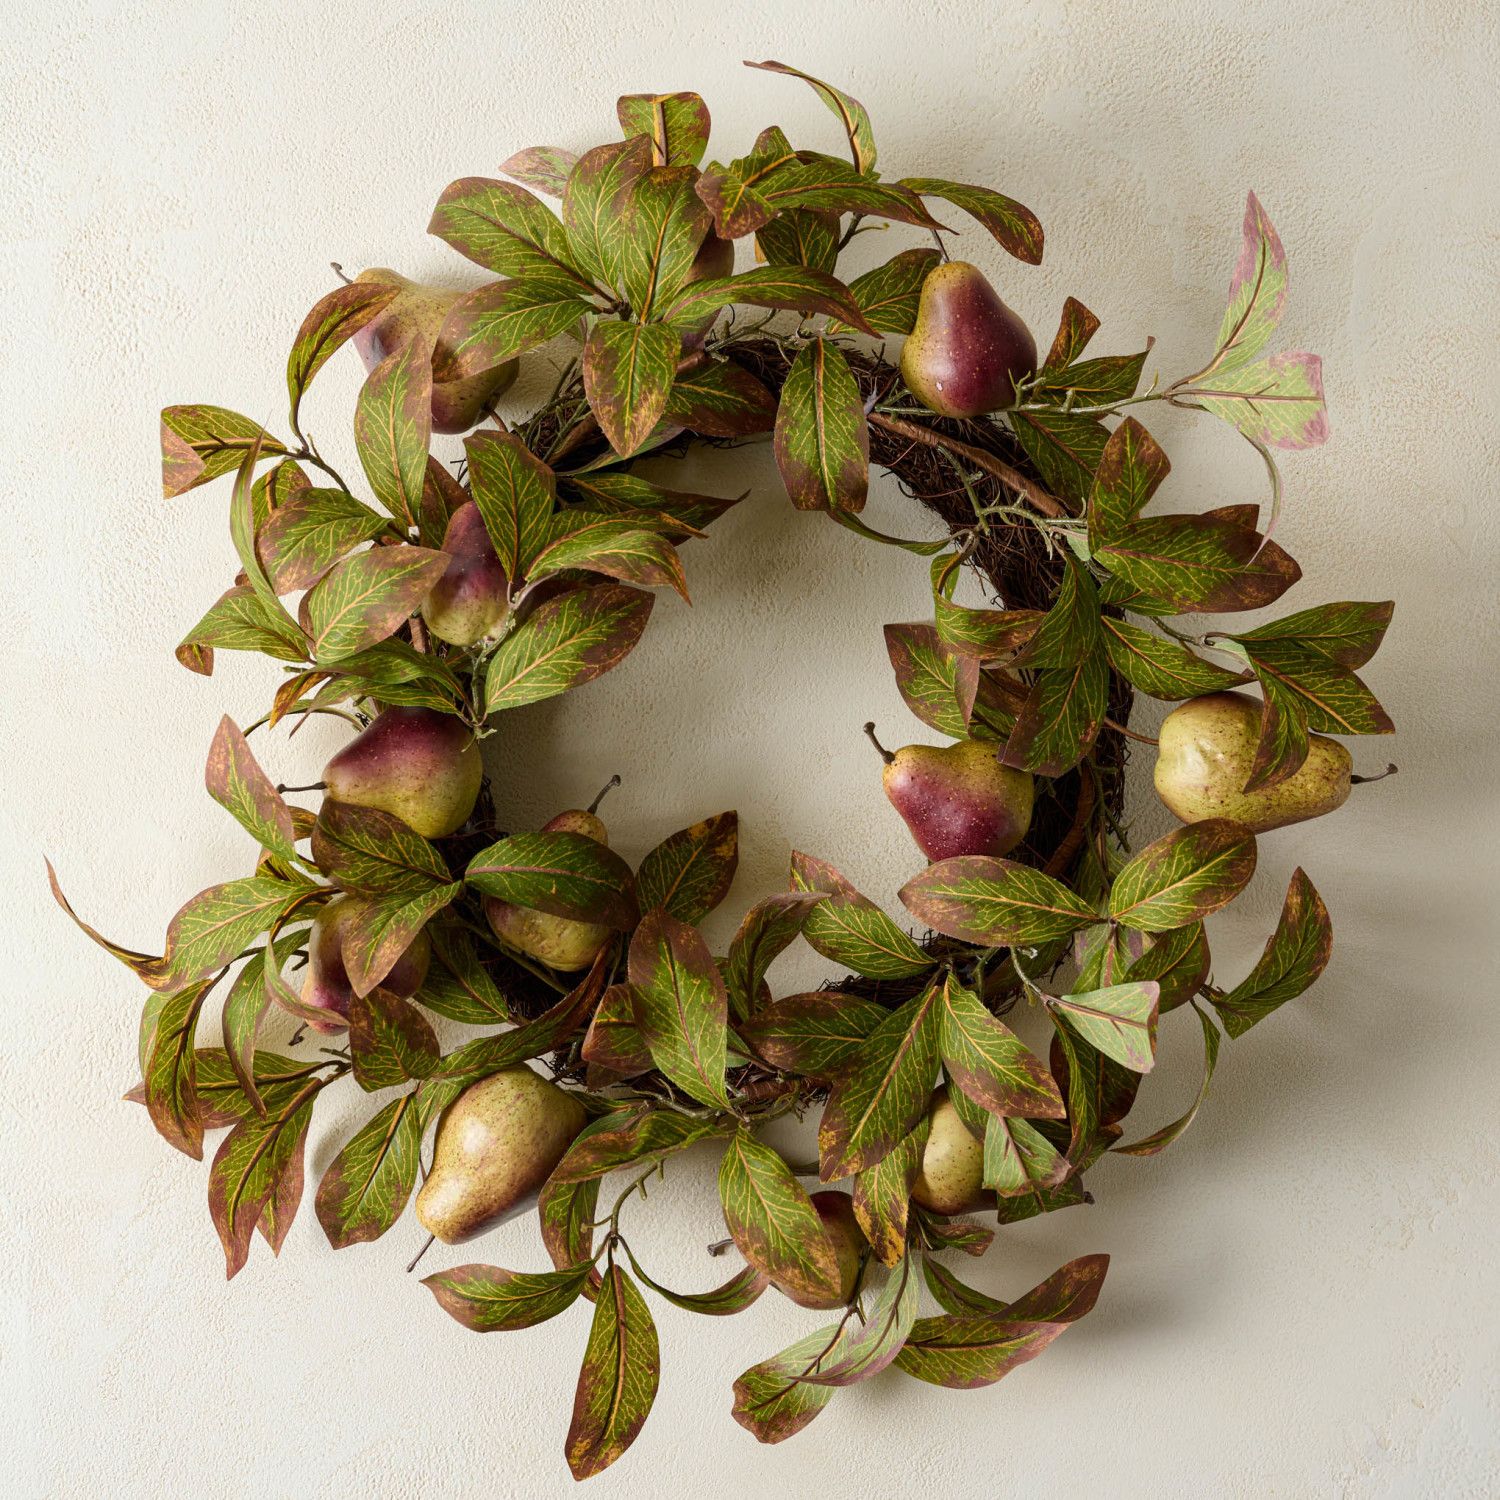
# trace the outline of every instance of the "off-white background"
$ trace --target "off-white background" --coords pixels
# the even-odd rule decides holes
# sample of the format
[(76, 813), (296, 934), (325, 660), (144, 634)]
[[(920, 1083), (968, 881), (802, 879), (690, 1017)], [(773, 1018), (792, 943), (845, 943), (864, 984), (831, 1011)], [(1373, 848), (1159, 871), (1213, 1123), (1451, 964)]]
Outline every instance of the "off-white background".
[[(774, 1295), (731, 1324), (661, 1309), (664, 1379), (652, 1421), (597, 1495), (1478, 1496), (1496, 1493), (1496, 820), (1497, 182), (1496, 24), (1483, 0), (1225, 3), (627, 4), (57, 3), (12, 5), (0, 67), (0, 337), (5, 435), (0, 849), (6, 878), (0, 1367), (5, 1493), (20, 1496), (543, 1496), (571, 1491), (560, 1453), (586, 1316), (487, 1340), (463, 1332), (400, 1269), (419, 1238), (410, 1219), (378, 1244), (333, 1255), (307, 1210), (276, 1264), (262, 1247), (230, 1286), (203, 1205), (206, 1169), (168, 1151), (119, 1095), (134, 1079), (135, 982), (70, 928), (46, 898), (40, 858), (51, 853), (78, 908), (123, 941), (149, 948), (186, 894), (245, 868), (249, 842), (201, 792), (201, 763), (218, 715), (260, 712), (273, 669), (229, 656), (211, 683), (179, 670), (169, 650), (232, 569), (222, 487), (160, 500), (154, 412), (168, 401), (216, 401), (279, 424), (284, 348), (335, 259), (462, 281), (476, 274), (422, 231), (440, 188), (534, 142), (580, 147), (610, 137), (617, 93), (695, 87), (710, 99), (724, 157), (773, 120), (833, 150), (837, 126), (796, 82), (741, 70), (741, 57), (781, 56), (847, 85), (871, 106), (889, 170), (997, 184), (1037, 208), (1049, 228), (1045, 267), (1020, 268), (974, 233), (963, 244), (1046, 340), (1068, 292), (1101, 312), (1103, 352), (1153, 336), (1167, 378), (1202, 360), (1218, 322), (1246, 188), (1257, 188), (1288, 246), (1294, 282), (1283, 340), (1324, 353), (1334, 439), (1289, 463), (1285, 539), (1307, 573), (1291, 603), (1396, 596), (1395, 629), (1368, 676), (1399, 722), (1399, 779), (1359, 792), (1337, 817), (1266, 837), (1254, 892), (1216, 925), (1219, 979), (1245, 973), (1297, 863), (1306, 863), (1335, 915), (1336, 962), (1317, 990), (1226, 1050), (1212, 1099), (1195, 1130), (1157, 1161), (1111, 1160), (1090, 1175), (1099, 1204), (1012, 1229), (975, 1275), (990, 1291), (1018, 1293), (1075, 1253), (1106, 1249), (1115, 1259), (1099, 1310), (1037, 1363), (985, 1393), (944, 1393), (890, 1373), (847, 1395), (790, 1445), (761, 1449), (728, 1418), (732, 1377), (809, 1326)], [(696, 607), (662, 598), (644, 646), (619, 673), (560, 704), (518, 713), (491, 745), (502, 814), (519, 825), (586, 799), (611, 771), (628, 778), (607, 809), (627, 855), (692, 818), (737, 805), (745, 858), (718, 933), (779, 880), (792, 842), (834, 860), (886, 904), (915, 861), (858, 724), (922, 738), (891, 688), (877, 627), (925, 612), (924, 565), (788, 509), (759, 450), (672, 477), (753, 494), (688, 560)], [(676, 1162), (638, 1232), (652, 1270), (686, 1288), (716, 1276), (711, 1157)], [(1258, 460), (1209, 419), (1150, 415), (1176, 466), (1163, 501), (1194, 508), (1258, 497)], [(1195, 1025), (1179, 1017), (1139, 1109), (1147, 1127), (1174, 1114), (1196, 1085)], [(307, 414), (313, 432), (352, 469), (345, 430), (360, 372), (346, 353), (321, 376)], [(314, 1131), (311, 1182), (365, 1106), (348, 1086)], [(539, 1268), (531, 1226), (516, 1223), (477, 1246), (479, 1259)], [(311, 780), (337, 736), (316, 726), (270, 763)], [(886, 485), (871, 508), (877, 521), (916, 532), (925, 522)], [(1157, 829), (1139, 764), (1139, 832)], [(1365, 741), (1356, 759), (1374, 770), (1389, 747)]]

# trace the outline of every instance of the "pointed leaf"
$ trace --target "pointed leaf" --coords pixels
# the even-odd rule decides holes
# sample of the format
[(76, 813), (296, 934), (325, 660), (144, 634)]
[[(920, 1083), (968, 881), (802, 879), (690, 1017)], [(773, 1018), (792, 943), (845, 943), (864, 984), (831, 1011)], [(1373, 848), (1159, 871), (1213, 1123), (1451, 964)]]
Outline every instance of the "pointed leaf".
[(972, 216), (987, 229), (1007, 252), (1028, 264), (1040, 264), (1043, 258), (1044, 234), (1040, 222), (1028, 208), (1007, 196), (986, 188), (930, 178), (905, 178), (902, 185), (923, 196), (934, 196), (950, 202)]
[(206, 789), (264, 848), (287, 860), (294, 859), (294, 834), (291, 812), (256, 760), (242, 732), (227, 715), (221, 721), (210, 748), (205, 774)]
[[(935, 249), (922, 248), (903, 251), (884, 264), (858, 277), (849, 284), (848, 291), (863, 315), (865, 328), (878, 332), (909, 336), (915, 323), (922, 284), (941, 257)], [(856, 326), (835, 320), (828, 325), (828, 333), (846, 333)]]
[(808, 1383), (842, 1387), (870, 1378), (889, 1366), (897, 1356), (913, 1326), (920, 1301), (921, 1282), (908, 1259), (902, 1258), (890, 1271), (867, 1318), (861, 1326), (846, 1329), (832, 1355), (804, 1377)]
[(304, 487), (275, 509), (257, 535), (257, 548), (276, 593), (283, 594), (305, 590), (357, 546), (386, 530), (388, 521), (341, 490)]
[(552, 470), (511, 434), (487, 431), (473, 434), (464, 441), (473, 496), (506, 577), (513, 582), (522, 576), (532, 557), (544, 543), (555, 503), (556, 481)]
[(1193, 1102), (1185, 1114), (1176, 1120), (1136, 1142), (1111, 1148), (1115, 1152), (1134, 1156), (1145, 1157), (1157, 1155), (1182, 1134), (1192, 1123), (1206, 1098), (1217, 1061), (1220, 1042), (1219, 1032), (1208, 1015), (1194, 1005), (1202, 1029), (1205, 1051), (1205, 1061), (1203, 1081)]
[(1393, 614), (1394, 601), (1368, 602), (1343, 601), (1304, 610), (1246, 631), (1233, 633), (1232, 639), (1248, 646), (1252, 643), (1273, 643), (1293, 645), (1305, 652), (1313, 653), (1349, 670), (1356, 670), (1367, 663), (1379, 647)]
[(1109, 438), (1093, 481), (1088, 510), (1090, 543), (1097, 547), (1136, 519), (1171, 468), (1166, 456), (1147, 431), (1133, 417), (1127, 417)]
[(559, 1184), (593, 1181), (623, 1167), (654, 1163), (703, 1140), (723, 1133), (723, 1126), (665, 1108), (634, 1110), (623, 1116), (607, 1116), (591, 1125), (577, 1138), (554, 1171), (549, 1182)]
[(1119, 984), (1078, 994), (1061, 996), (1049, 1002), (1052, 1007), (1078, 1035), (1107, 1056), (1135, 1072), (1144, 1073), (1153, 1067), (1159, 991), (1155, 982), (1145, 981)]
[(878, 1162), (857, 1174), (853, 1181), (852, 1196), (855, 1215), (877, 1259), (888, 1267), (897, 1266), (906, 1254), (911, 1189), (918, 1173), (930, 1128), (929, 1120), (924, 1116), (914, 1129)]
[(737, 1019), (743, 1020), (757, 1010), (767, 971), (775, 958), (791, 944), (802, 930), (809, 912), (822, 898), (818, 893), (784, 892), (764, 898), (747, 912), (735, 934), (722, 967), (733, 1013)]
[(1110, 913), (1113, 919), (1142, 932), (1165, 932), (1196, 922), (1227, 905), (1250, 881), (1256, 866), (1256, 841), (1249, 829), (1228, 819), (1211, 819), (1177, 829), (1147, 846), (1118, 873), (1110, 892)]
[(561, 148), (543, 146), (526, 148), (514, 154), (501, 165), (500, 170), (531, 188), (560, 199), (565, 190), (568, 177), (577, 161), (576, 155)]
[(416, 891), (404, 890), (384, 895), (351, 897), (343, 907), (345, 918), (342, 940), (342, 957), (355, 996), (368, 995), (384, 979), (430, 921), (438, 913), (453, 902), (464, 889), (461, 881), (426, 887)]
[(384, 640), (414, 614), (448, 566), (448, 555), (417, 546), (374, 547), (349, 557), (335, 567), (306, 595), (305, 606), (316, 661), (322, 664), (337, 662)]
[(689, 91), (670, 94), (623, 95), (617, 102), (617, 117), (626, 136), (645, 136), (651, 141), (655, 165), (698, 164), (706, 147), (711, 125), (708, 108), (700, 96)]
[(1266, 347), (1284, 311), (1287, 288), (1286, 259), (1282, 244), (1253, 191), (1247, 197), (1243, 223), (1243, 245), (1231, 279), (1228, 305), (1221, 324), (1215, 357), (1204, 374), (1237, 368), (1251, 362)]
[(809, 84), (842, 124), (848, 139), (852, 162), (859, 173), (869, 173), (875, 166), (877, 155), (871, 123), (865, 107), (850, 96), (828, 84), (784, 63), (766, 61), (758, 63), (747, 62), (746, 66), (796, 77)]
[(623, 237), (620, 220), (620, 205), (631, 184), (653, 165), (653, 145), (647, 136), (633, 136), (622, 142), (597, 147), (585, 153), (572, 168), (563, 195), (562, 215), (574, 264), (597, 282), (621, 290), (620, 269)]
[(375, 497), (403, 528), (415, 526), (421, 514), (432, 428), (432, 349), (423, 338), (414, 338), (384, 359), (366, 380), (357, 402), (354, 425), (356, 449)]
[(1228, 1036), (1237, 1038), (1284, 1003), (1302, 994), (1322, 973), (1330, 957), (1333, 931), (1325, 904), (1301, 868), (1293, 873), (1278, 925), (1251, 973), (1226, 995), (1212, 997)]
[(637, 1026), (658, 1068), (683, 1091), (703, 1104), (722, 1109), (730, 1108), (724, 1077), (727, 1045), (728, 999), (724, 984), (702, 939), (693, 928), (658, 908), (649, 912), (637, 927), (629, 948), (629, 977), (634, 993)]
[(672, 544), (659, 534), (632, 525), (628, 520), (608, 518), (586, 519), (583, 511), (556, 518), (554, 529), (569, 528), (545, 545), (529, 563), (528, 576), (533, 581), (559, 572), (582, 570), (645, 587), (670, 586), (687, 601), (688, 593), (682, 561)]
[(868, 1037), (889, 1013), (886, 1008), (873, 1001), (829, 989), (784, 997), (761, 1009), (739, 1028), (740, 1035), (759, 1057), (778, 1070), (819, 1079), (830, 1079), (856, 1058)]
[(983, 1185), (1003, 1197), (1013, 1197), (1057, 1186), (1069, 1175), (1070, 1164), (1051, 1142), (1026, 1120), (991, 1113), (987, 1118), (984, 1139)]
[(588, 333), (583, 352), (583, 378), (589, 404), (612, 448), (623, 457), (635, 453), (654, 432), (664, 412), (681, 349), (680, 335), (663, 323), (601, 321)]
[(975, 993), (948, 974), (941, 993), (940, 1053), (946, 1073), (970, 1098), (995, 1114), (1055, 1118), (1061, 1118), (1065, 1112), (1063, 1100), (1044, 1064), (1000, 1021), (987, 1010)]
[(453, 882), (453, 875), (436, 847), (393, 815), (382, 810), (325, 798), (320, 808), (312, 837), (312, 854), (320, 870), (344, 890), (362, 895), (413, 894)]
[(1223, 691), (1247, 681), (1245, 674), (1238, 674), (1207, 661), (1184, 646), (1111, 614), (1101, 618), (1106, 653), (1113, 670), (1147, 695), (1170, 701)]
[(538, 273), (575, 279), (582, 293), (592, 290), (572, 265), (566, 232), (559, 218), (527, 190), (512, 183), (476, 177), (458, 179), (443, 190), (427, 230), (482, 267), (502, 277), (523, 277)]
[(712, 437), (739, 438), (773, 430), (777, 404), (776, 397), (749, 372), (727, 360), (707, 358), (694, 369), (679, 369), (670, 392), (664, 414), (666, 419), (693, 432)]
[(694, 190), (698, 172), (690, 165), (657, 166), (635, 178), (621, 196), (619, 213), (622, 236), (619, 276), (634, 316), (643, 322), (661, 316), (661, 310), (689, 278), (697, 253), (709, 231), (711, 215)]
[(1045, 944), (1061, 938), (1096, 920), (1090, 905), (1057, 880), (1036, 869), (1007, 860), (981, 856), (964, 856), (936, 862), (901, 889), (900, 899), (916, 917), (943, 934), (983, 946)]
[(671, 322), (691, 332), (703, 327), (703, 320), (726, 306), (741, 305), (827, 315), (868, 333), (872, 331), (850, 289), (831, 274), (799, 265), (771, 264), (736, 275), (693, 283), (674, 302), (664, 314)]
[(315, 1198), (315, 1212), (333, 1249), (378, 1239), (399, 1217), (412, 1191), (417, 1174), (421, 1132), (414, 1094), (405, 1094), (387, 1103), (346, 1143), (324, 1173)]
[(300, 402), (311, 380), (338, 348), (386, 309), (399, 293), (398, 286), (372, 282), (357, 281), (336, 288), (319, 300), (306, 316), (296, 336), (287, 366), (287, 379), (293, 429), (297, 426)]
[(1319, 356), (1303, 351), (1274, 354), (1256, 363), (1230, 368), (1221, 367), (1198, 378), (1177, 392), (1177, 396), (1223, 418), (1253, 442), (1269, 448), (1300, 449), (1322, 445), (1329, 432)]
[(794, 1343), (781, 1353), (744, 1371), (734, 1382), (733, 1419), (764, 1444), (778, 1443), (797, 1434), (819, 1414), (832, 1398), (835, 1387), (808, 1382), (804, 1377), (815, 1371), (839, 1341), (840, 1329), (823, 1328)]
[(255, 449), (263, 458), (288, 453), (288, 449), (255, 422), (225, 408), (203, 404), (171, 406), (162, 410), (160, 423), (164, 498), (173, 498), (214, 479), (238, 471), (248, 453)]
[(624, 931), (634, 926), (639, 914), (634, 877), (628, 865), (617, 853), (585, 835), (569, 832), (518, 833), (496, 841), (474, 857), (465, 874), (471, 888), (516, 905), (579, 921), (596, 922)]
[(377, 987), (367, 995), (354, 994), (349, 1007), (349, 1046), (353, 1059), (355, 1081), (369, 1093), (431, 1075), (439, 1063), (440, 1047), (429, 1023), (412, 1003)]
[(1102, 728), (1108, 705), (1109, 673), (1103, 654), (1093, 654), (1070, 666), (1039, 669), (1000, 754), (1002, 764), (1056, 778), (1072, 768), (1089, 753)]
[(483, 374), (569, 330), (595, 307), (582, 296), (576, 278), (550, 273), (487, 283), (463, 295), (454, 303), (438, 335), (433, 372), (434, 380), (445, 384)]
[(738, 819), (735, 811), (720, 813), (669, 836), (642, 859), (636, 881), (641, 909), (661, 908), (681, 922), (697, 924), (721, 903), (731, 887), (738, 861)]
[(612, 1261), (603, 1276), (581, 1370), (566, 1445), (567, 1459), (575, 1480), (586, 1479), (610, 1466), (626, 1451), (641, 1429), (652, 1406), (659, 1381), (660, 1365), (657, 1332), (646, 1304), (631, 1278)]
[(467, 1264), (423, 1278), (423, 1284), (431, 1289), (440, 1306), (465, 1327), (475, 1332), (512, 1331), (531, 1327), (557, 1316), (577, 1300), (589, 1275), (588, 1265), (541, 1273), (519, 1273), (484, 1264)]
[(791, 499), (799, 509), (862, 511), (868, 487), (868, 430), (858, 386), (842, 352), (826, 340), (817, 339), (800, 351), (782, 388), (776, 423), (774, 446), (779, 471)]

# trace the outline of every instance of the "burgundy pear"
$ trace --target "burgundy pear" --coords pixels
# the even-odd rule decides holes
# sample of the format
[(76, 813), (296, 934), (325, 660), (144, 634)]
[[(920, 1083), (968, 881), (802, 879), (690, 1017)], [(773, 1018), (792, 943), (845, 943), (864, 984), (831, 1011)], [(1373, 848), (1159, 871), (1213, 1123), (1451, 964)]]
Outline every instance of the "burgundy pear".
[[(343, 941), (352, 907), (348, 900), (331, 901), (314, 919), (308, 946), (308, 964), (297, 1015), (319, 1032), (330, 1033), (345, 1029), (354, 992), (343, 956)], [(415, 993), (425, 980), (430, 960), (430, 941), (425, 930), (420, 931), (381, 982), (381, 988), (403, 999)]]
[(865, 730), (886, 762), (882, 780), (888, 799), (905, 820), (919, 848), (933, 861), (964, 855), (1004, 856), (1017, 846), (1029, 831), (1035, 786), (1031, 774), (1000, 765), (996, 745), (971, 739), (944, 746), (910, 745), (891, 753), (878, 743), (872, 723)]
[(900, 369), (907, 386), (928, 408), (945, 417), (966, 418), (1014, 406), (1017, 386), (1036, 372), (1037, 356), (1036, 342), (1022, 319), (1002, 301), (979, 270), (968, 262), (950, 261), (936, 267), (922, 284), (916, 321), (902, 351)]
[(508, 614), (508, 581), (476, 504), (470, 500), (454, 511), (448, 523), (441, 549), (451, 558), (450, 562), (422, 605), (422, 614), (432, 634), (447, 643), (460, 646), (472, 646), (493, 632)]

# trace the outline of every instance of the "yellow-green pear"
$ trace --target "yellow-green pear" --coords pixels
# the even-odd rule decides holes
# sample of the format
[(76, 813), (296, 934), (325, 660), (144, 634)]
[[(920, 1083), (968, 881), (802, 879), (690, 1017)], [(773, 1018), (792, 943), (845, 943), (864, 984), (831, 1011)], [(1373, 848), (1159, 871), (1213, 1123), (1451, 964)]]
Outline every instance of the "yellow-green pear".
[(435, 1139), (432, 1169), (416, 1199), (417, 1218), (430, 1233), (446, 1244), (458, 1244), (477, 1235), (527, 1206), (586, 1123), (587, 1115), (579, 1101), (526, 1066), (520, 1065), (500, 1071), (469, 1086), (441, 1115)]
[(1213, 818), (1229, 818), (1259, 833), (1332, 812), (1345, 802), (1351, 790), (1352, 756), (1343, 744), (1319, 734), (1310, 734), (1307, 760), (1290, 778), (1276, 785), (1246, 793), (1260, 736), (1261, 706), (1258, 700), (1241, 693), (1223, 691), (1188, 700), (1166, 717), (1161, 728), (1153, 783), (1162, 802), (1185, 824)]
[(851, 1195), (840, 1190), (821, 1190), (810, 1195), (810, 1200), (833, 1247), (839, 1275), (839, 1287), (836, 1295), (820, 1299), (773, 1282), (782, 1293), (803, 1308), (829, 1310), (845, 1307), (854, 1296), (868, 1243), (855, 1214)]
[(948, 1215), (968, 1212), (984, 1205), (987, 1200), (983, 1187), (983, 1144), (967, 1128), (948, 1096), (947, 1088), (943, 1087), (934, 1092), (929, 1111), (929, 1133), (912, 1193), (913, 1200), (935, 1213)]
[(426, 838), (442, 837), (459, 830), (473, 811), (484, 775), (481, 754), (473, 731), (458, 717), (426, 708), (394, 707), (383, 710), (370, 725), (327, 763), (322, 776), (326, 791), (335, 801), (377, 808), (393, 815)]
[[(439, 331), (462, 292), (416, 283), (388, 268), (376, 267), (360, 272), (355, 281), (399, 287), (401, 291), (383, 311), (352, 338), (368, 370), (373, 371), (385, 358), (418, 336), (434, 345), (436, 363), (441, 363)], [(514, 359), (471, 377), (434, 384), (432, 400), (432, 423), (436, 432), (451, 434), (466, 432), (481, 420), (489, 403), (514, 381), (518, 367)]]

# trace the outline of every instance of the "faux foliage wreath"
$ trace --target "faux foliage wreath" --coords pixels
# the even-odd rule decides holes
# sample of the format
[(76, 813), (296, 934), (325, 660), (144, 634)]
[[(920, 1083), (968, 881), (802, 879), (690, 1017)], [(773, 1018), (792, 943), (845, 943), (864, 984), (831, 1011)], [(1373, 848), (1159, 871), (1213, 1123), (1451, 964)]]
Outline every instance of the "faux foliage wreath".
[[(1282, 495), (1273, 453), (1326, 438), (1318, 358), (1266, 352), (1287, 294), (1283, 247), (1252, 194), (1218, 341), (1196, 373), (1140, 390), (1147, 354), (1084, 358), (1097, 318), (1070, 298), (1046, 358), (973, 267), (949, 261), (938, 213), (968, 215), (1020, 261), (1040, 261), (1043, 229), (1028, 209), (993, 190), (929, 178), (882, 179), (867, 111), (839, 90), (775, 62), (760, 65), (807, 81), (845, 127), (851, 161), (796, 148), (773, 126), (741, 158), (702, 167), (710, 115), (694, 93), (621, 98), (622, 138), (583, 153), (535, 147), (442, 193), (431, 230), (497, 278), (462, 296), (370, 272), (322, 297), (298, 330), (288, 365), (290, 441), (214, 405), (172, 406), (161, 417), (166, 495), (233, 475), (230, 527), (242, 571), (177, 649), (184, 666), (208, 676), (217, 649), (259, 651), (286, 665), (267, 714), (242, 731), (226, 717), (208, 753), (207, 788), (261, 845), (254, 872), (196, 895), (172, 919), (160, 957), (98, 941), (147, 983), (136, 1097), (172, 1146), (201, 1159), (205, 1132), (227, 1129), (209, 1172), (209, 1205), (233, 1276), (258, 1232), (278, 1251), (302, 1197), (304, 1144), (319, 1095), (340, 1077), (393, 1094), (343, 1146), (316, 1188), (315, 1213), (335, 1249), (383, 1235), (413, 1196), (425, 1131), (440, 1121), (422, 1219), (453, 1242), (535, 1202), (551, 1272), (464, 1265), (426, 1278), (442, 1307), (475, 1330), (527, 1328), (586, 1298), (595, 1305), (565, 1453), (580, 1479), (618, 1459), (644, 1423), (658, 1383), (658, 1337), (641, 1288), (698, 1314), (739, 1313), (770, 1284), (837, 1317), (735, 1382), (733, 1416), (763, 1442), (797, 1433), (844, 1387), (891, 1365), (941, 1386), (987, 1385), (1036, 1354), (1095, 1303), (1108, 1257), (1080, 1257), (1009, 1305), (967, 1287), (940, 1255), (985, 1252), (995, 1231), (950, 1211), (984, 1209), (1002, 1225), (1090, 1201), (1082, 1175), (1105, 1151), (1154, 1156), (1188, 1127), (1202, 1102), (1221, 1046), (1303, 991), (1327, 964), (1332, 932), (1322, 900), (1299, 869), (1261, 960), (1228, 989), (1212, 981), (1205, 923), (1252, 879), (1258, 830), (1337, 807), (1351, 779), (1347, 752), (1321, 735), (1387, 733), (1392, 724), (1358, 676), (1389, 622), (1390, 604), (1331, 603), (1249, 629), (1193, 634), (1172, 617), (1266, 607), (1298, 580), (1299, 567), (1270, 537)], [(790, 498), (867, 539), (931, 557), (933, 620), (887, 626), (886, 644), (905, 702), (957, 748), (888, 752), (887, 788), (931, 860), (899, 892), (925, 933), (914, 938), (823, 860), (793, 853), (789, 889), (754, 903), (722, 958), (695, 931), (728, 891), (736, 863), (736, 815), (724, 812), (670, 835), (634, 871), (610, 849), (595, 809), (565, 813), (536, 834), (494, 828), (476, 743), (496, 714), (577, 687), (617, 665), (640, 639), (659, 586), (687, 593), (680, 551), (735, 501), (669, 490), (634, 471), (635, 458), (770, 434)], [(651, 1280), (623, 1218), (669, 1156), (699, 1141), (717, 1145), (726, 1224), (745, 1264), (716, 1290), (681, 1294)], [(1232, 423), (1266, 460), (1271, 505), (1143, 515), (1169, 464), (1131, 410), (1156, 402), (1209, 412)], [(362, 733), (326, 771), (317, 813), (289, 804), (256, 763), (246, 736), (312, 713), (343, 715)], [(1157, 786), (1185, 826), (1132, 854), (1119, 819), (1132, 693), (1186, 702), (1164, 729)], [(1206, 1056), (1201, 1092), (1183, 1118), (1125, 1142), (1124, 1120), (1155, 1057), (1159, 1017), (1181, 1008), (1197, 1016)], [(332, 468), (298, 422), (308, 382), (352, 338), (372, 367), (354, 413), (365, 499)], [(952, 542), (910, 543), (860, 521), (872, 461), (945, 521)], [(565, 335), (579, 342), (540, 408), (507, 426), (492, 409), (520, 359)], [(799, 935), (848, 974), (814, 993), (772, 997), (767, 967)], [(818, 1164), (790, 1164), (755, 1134), (765, 1120), (821, 1108)], [(854, 236), (892, 221), (918, 242), (846, 284), (835, 269)], [(1049, 1058), (1035, 1057), (999, 1018), (1020, 1001), (1044, 1007), (1055, 1029)], [(456, 476), (428, 454), (432, 432), (473, 430)], [(492, 1030), (445, 1055), (425, 1012)], [(279, 1008), (304, 1022), (282, 1052), (257, 1045)], [(225, 981), (220, 1045), (197, 1044), (202, 1010)], [(961, 567), (977, 571), (996, 608), (954, 602)], [(347, 1032), (346, 1046), (291, 1055), (308, 1028)], [(900, 369), (856, 336), (911, 335)], [(623, 1169), (630, 1183), (601, 1211), (600, 1181)], [(759, 264), (736, 273), (733, 241), (750, 238)], [(799, 1177), (852, 1186), (808, 1195)]]

